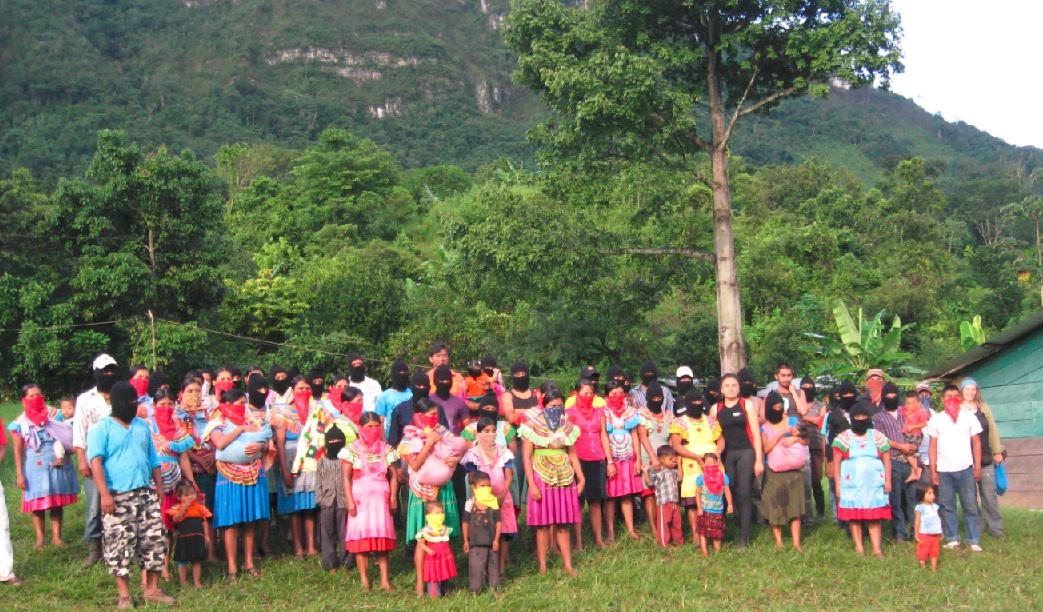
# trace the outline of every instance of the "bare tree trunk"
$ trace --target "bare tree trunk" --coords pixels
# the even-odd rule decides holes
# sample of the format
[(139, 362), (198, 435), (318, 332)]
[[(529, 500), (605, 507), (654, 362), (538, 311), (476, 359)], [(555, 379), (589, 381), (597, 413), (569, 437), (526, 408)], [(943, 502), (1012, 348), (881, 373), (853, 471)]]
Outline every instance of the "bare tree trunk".
[(746, 364), (746, 360), (741, 303), (735, 256), (731, 209), (725, 110), (718, 67), (719, 57), (715, 50), (709, 50), (710, 58), (708, 62), (708, 85), (712, 133), (712, 139), (710, 152), (712, 172), (711, 185), (713, 197), (715, 269), (720, 361), (722, 373), (737, 371)]

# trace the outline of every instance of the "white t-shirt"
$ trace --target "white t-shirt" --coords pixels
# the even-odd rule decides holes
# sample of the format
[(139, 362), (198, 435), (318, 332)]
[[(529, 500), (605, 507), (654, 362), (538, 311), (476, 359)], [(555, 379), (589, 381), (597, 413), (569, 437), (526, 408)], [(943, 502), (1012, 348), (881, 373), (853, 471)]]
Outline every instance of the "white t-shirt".
[(111, 415), (111, 404), (95, 387), (79, 395), (76, 400), (75, 407), (75, 418), (72, 426), (73, 434), (73, 447), (87, 450), (87, 435), (96, 423)]
[(381, 385), (375, 380), (369, 377), (365, 377), (363, 381), (359, 382), (349, 381), (349, 385), (362, 391), (363, 397), (363, 412), (371, 412), (375, 411), (376, 402), (382, 391)]
[(967, 411), (961, 410), (955, 423), (947, 413), (943, 412), (933, 414), (924, 430), (925, 434), (937, 439), (937, 472), (958, 472), (973, 466), (972, 437), (979, 434), (983, 431), (978, 419)]

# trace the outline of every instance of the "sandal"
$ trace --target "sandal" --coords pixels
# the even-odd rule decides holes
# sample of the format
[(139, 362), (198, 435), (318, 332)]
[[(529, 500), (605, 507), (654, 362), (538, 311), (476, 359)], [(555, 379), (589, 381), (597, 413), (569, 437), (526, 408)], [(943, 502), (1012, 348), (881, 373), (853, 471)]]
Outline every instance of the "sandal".
[(257, 569), (255, 567), (251, 567), (249, 568), (243, 568), (243, 572), (244, 571), (248, 573), (253, 577), (259, 577), (261, 576), (261, 572)]
[(135, 607), (134, 603), (133, 598), (128, 596), (129, 597), (119, 597), (117, 604), (117, 610), (121, 610), (132, 609)]

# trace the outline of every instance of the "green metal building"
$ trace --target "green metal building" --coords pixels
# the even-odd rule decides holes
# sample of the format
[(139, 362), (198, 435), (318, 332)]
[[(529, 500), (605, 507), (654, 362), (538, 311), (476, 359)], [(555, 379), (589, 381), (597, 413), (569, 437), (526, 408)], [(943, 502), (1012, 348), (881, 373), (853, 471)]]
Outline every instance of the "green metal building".
[(984, 399), (992, 409), (1004, 444), (1007, 450), (1007, 470), (1010, 487), (1000, 504), (1043, 509), (1043, 310), (1025, 321), (997, 335), (935, 370), (929, 378), (953, 382), (969, 377), (976, 381)]

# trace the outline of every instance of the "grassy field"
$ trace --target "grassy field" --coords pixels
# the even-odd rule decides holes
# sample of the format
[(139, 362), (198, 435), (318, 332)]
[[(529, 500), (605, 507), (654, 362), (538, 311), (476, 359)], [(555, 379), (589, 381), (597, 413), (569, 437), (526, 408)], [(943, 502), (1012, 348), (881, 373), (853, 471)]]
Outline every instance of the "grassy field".
[[(1006, 540), (984, 539), (985, 553), (943, 551), (939, 572), (919, 571), (912, 545), (885, 544), (885, 560), (858, 557), (841, 531), (823, 524), (807, 533), (804, 554), (775, 551), (770, 534), (762, 528), (748, 552), (738, 552), (727, 545), (720, 555), (704, 560), (691, 545), (663, 552), (647, 537), (637, 542), (623, 542), (606, 551), (586, 551), (577, 556), (578, 579), (563, 577), (557, 562), (545, 578), (537, 574), (529, 537), (524, 532), (514, 547), (505, 587), (499, 594), (472, 595), (466, 591), (465, 576), (456, 581), (464, 589), (436, 602), (418, 600), (411, 591), (414, 577), (400, 550), (391, 557), (395, 593), (363, 593), (356, 574), (323, 574), (316, 560), (296, 560), (285, 555), (260, 561), (261, 578), (245, 577), (233, 585), (223, 581), (223, 566), (207, 567), (204, 590), (180, 589), (174, 582), (164, 587), (184, 609), (225, 608), (273, 609), (396, 608), (423, 605), (435, 609), (479, 606), (501, 608), (633, 609), (654, 607), (779, 609), (784, 608), (904, 608), (934, 606), (1030, 610), (1043, 606), (1039, 551), (1043, 550), (1043, 514), (1009, 509)], [(20, 495), (14, 484), (12, 459), (7, 456), (0, 471), (12, 524), (17, 574), (27, 582), (17, 589), (0, 587), (0, 609), (111, 608), (115, 603), (114, 584), (101, 565), (86, 570), (79, 564), (86, 551), (80, 540), (83, 522), (82, 503), (69, 509), (64, 529), (65, 547), (34, 552), (31, 520), (20, 512)], [(16, 413), (15, 406), (5, 404), (0, 411), (6, 424)], [(460, 554), (457, 567), (465, 573), (467, 560)], [(286, 548), (281, 538), (275, 537), (276, 546)]]

